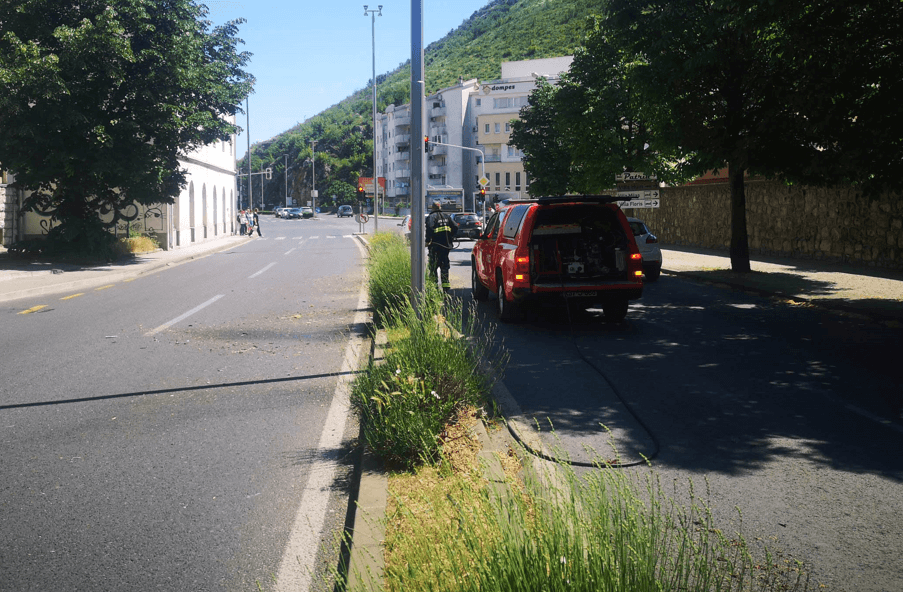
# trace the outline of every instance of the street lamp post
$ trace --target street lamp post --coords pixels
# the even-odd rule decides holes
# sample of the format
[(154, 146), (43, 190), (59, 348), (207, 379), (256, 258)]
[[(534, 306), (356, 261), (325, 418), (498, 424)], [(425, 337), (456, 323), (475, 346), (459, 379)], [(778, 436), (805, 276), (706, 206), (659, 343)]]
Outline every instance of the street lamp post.
[(316, 217), (316, 196), (317, 198), (315, 179), (315, 150), (316, 140), (311, 140), (312, 148), (312, 154), (311, 158), (312, 170), (312, 189), (311, 194), (313, 215)]
[(287, 164), (287, 160), (288, 154), (284, 154), (285, 164), (285, 168), (284, 172), (285, 176), (285, 204), (286, 208), (289, 204), (288, 203), (288, 195), (287, 172), (288, 169)]
[(373, 127), (373, 183), (374, 205), (374, 233), (378, 232), (379, 196), (379, 192), (377, 166), (377, 103), (375, 69), (375, 16), (381, 16), (382, 5), (378, 5), (378, 9), (368, 9), (368, 5), (364, 5), (364, 16), (371, 15), (372, 42), (372, 105)]

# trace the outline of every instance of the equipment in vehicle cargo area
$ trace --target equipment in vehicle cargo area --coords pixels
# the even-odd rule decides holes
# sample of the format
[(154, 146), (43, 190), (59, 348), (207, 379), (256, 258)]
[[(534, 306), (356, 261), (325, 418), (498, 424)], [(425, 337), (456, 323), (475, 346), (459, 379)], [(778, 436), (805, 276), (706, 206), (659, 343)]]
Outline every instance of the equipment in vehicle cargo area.
[(598, 206), (579, 206), (575, 208), (555, 208), (539, 211), (532, 235), (531, 247), (535, 268), (535, 283), (560, 283), (572, 280), (584, 281), (588, 279), (627, 279), (628, 239), (612, 211)]

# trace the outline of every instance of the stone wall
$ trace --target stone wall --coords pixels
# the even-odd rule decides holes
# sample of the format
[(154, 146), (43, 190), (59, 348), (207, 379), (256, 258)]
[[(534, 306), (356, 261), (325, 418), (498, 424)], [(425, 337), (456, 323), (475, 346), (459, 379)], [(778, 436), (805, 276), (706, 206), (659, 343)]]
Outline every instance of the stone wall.
[[(789, 187), (779, 182), (765, 181), (748, 181), (746, 185), (747, 213), (750, 253), (758, 254), (840, 261), (892, 269), (903, 269), (903, 197), (898, 193), (889, 193), (872, 200), (852, 189), (840, 188)], [(703, 247), (728, 250), (730, 243), (730, 194), (727, 182), (662, 189), (661, 208), (624, 210), (627, 214), (645, 220), (663, 244)]]

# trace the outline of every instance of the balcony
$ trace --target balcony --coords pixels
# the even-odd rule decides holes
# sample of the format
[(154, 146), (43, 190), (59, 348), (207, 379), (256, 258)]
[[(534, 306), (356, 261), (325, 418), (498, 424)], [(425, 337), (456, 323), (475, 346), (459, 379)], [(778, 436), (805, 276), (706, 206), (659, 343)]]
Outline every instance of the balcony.
[(411, 172), (409, 168), (403, 168), (394, 170), (394, 174), (396, 178), (402, 178), (409, 179)]
[(396, 128), (401, 127), (409, 127), (411, 124), (411, 115), (403, 115), (405, 116), (394, 117), (393, 121)]
[(406, 145), (410, 145), (411, 135), (409, 134), (396, 134), (394, 141), (396, 146)]
[(484, 157), (485, 162), (500, 162), (502, 161), (501, 156), (500, 154), (485, 154)]
[(433, 175), (443, 175), (447, 174), (447, 165), (430, 165), (428, 168), (428, 174)]

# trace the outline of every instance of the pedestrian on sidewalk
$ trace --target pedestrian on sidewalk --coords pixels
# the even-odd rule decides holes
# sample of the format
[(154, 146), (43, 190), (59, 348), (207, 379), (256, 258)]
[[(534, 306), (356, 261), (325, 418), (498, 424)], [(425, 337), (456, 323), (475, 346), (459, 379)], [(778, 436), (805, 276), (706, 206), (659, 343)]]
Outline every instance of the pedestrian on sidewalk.
[(240, 235), (243, 236), (247, 233), (247, 219), (244, 210), (240, 210), (237, 216), (238, 222), (240, 226)]
[(259, 218), (259, 210), (260, 209), (256, 208), (254, 210), (252, 223), (253, 221), (253, 228), (256, 228), (258, 236), (262, 236), (260, 231)]

